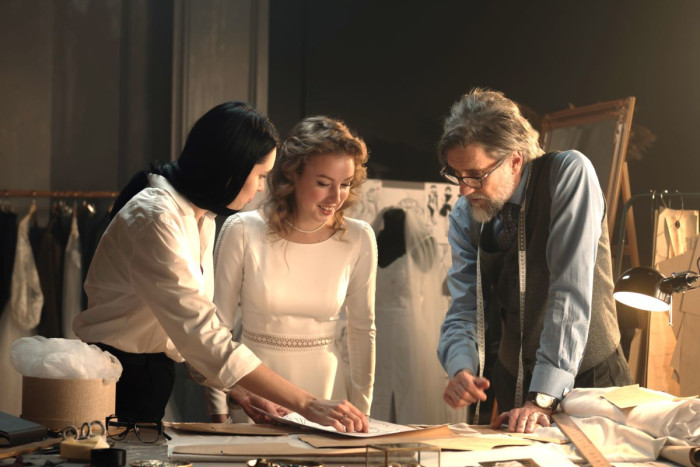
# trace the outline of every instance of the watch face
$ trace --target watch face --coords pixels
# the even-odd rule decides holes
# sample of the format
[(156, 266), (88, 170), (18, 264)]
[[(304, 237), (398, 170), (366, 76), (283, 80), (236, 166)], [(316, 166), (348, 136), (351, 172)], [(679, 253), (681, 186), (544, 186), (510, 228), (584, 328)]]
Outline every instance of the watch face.
[(542, 408), (549, 408), (553, 405), (555, 398), (546, 394), (537, 393), (535, 400), (536, 405), (537, 405)]

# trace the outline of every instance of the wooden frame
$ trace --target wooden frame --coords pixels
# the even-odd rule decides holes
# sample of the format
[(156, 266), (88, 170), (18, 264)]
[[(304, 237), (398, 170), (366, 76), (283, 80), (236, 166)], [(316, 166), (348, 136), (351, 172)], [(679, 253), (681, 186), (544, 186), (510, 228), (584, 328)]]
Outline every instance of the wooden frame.
[[(629, 178), (626, 162), (626, 153), (631, 127), (635, 101), (634, 96), (624, 99), (600, 103), (551, 113), (544, 116), (542, 122), (542, 146), (545, 151), (575, 149), (585, 154), (592, 162), (600, 180), (607, 205), (609, 236), (613, 235), (619, 198), (622, 190), (623, 202), (630, 198)], [(636, 252), (636, 235), (634, 248)]]

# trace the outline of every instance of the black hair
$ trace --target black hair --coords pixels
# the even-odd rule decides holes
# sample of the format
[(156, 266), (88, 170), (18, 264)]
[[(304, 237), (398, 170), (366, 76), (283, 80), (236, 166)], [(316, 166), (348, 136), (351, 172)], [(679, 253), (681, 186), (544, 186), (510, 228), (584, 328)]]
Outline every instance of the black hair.
[(213, 108), (197, 120), (189, 133), (179, 158), (175, 161), (162, 164), (158, 163), (151, 164), (150, 170), (137, 173), (119, 195), (110, 214), (111, 219), (134, 196), (148, 185), (147, 173), (155, 173), (165, 176), (176, 190), (198, 207), (223, 215), (229, 215), (236, 212), (227, 207), (237, 196), (255, 165), (264, 161), (267, 155), (279, 145), (279, 136), (271, 121), (252, 107), (242, 102), (225, 102)]

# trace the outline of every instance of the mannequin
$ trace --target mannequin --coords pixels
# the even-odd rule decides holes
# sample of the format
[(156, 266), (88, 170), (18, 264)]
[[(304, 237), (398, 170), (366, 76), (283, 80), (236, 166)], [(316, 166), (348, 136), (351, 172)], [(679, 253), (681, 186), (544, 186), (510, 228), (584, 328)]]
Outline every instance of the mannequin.
[(428, 424), (466, 422), (466, 409), (453, 410), (443, 402), (442, 395), (448, 379), (437, 359), (436, 350), (440, 327), (448, 304), (441, 292), (442, 275), (436, 242), (413, 209), (389, 208), (380, 214), (377, 228), (378, 262), (376, 304), (377, 347), (376, 376), (372, 409), (373, 418), (404, 424)]

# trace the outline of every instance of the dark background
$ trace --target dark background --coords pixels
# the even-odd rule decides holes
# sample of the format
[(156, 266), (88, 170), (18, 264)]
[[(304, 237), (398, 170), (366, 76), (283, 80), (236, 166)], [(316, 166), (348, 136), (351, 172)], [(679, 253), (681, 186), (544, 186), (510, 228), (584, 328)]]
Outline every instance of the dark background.
[[(475, 85), (499, 90), (540, 116), (566, 108), (634, 96), (637, 102), (628, 157), (632, 194), (654, 190), (698, 191), (696, 180), (700, 164), (695, 148), (696, 123), (700, 120), (700, 27), (700, 2), (518, 1), (351, 1), (271, 1), (270, 56), (270, 116), (283, 134), (303, 115), (326, 114), (342, 118), (366, 140), (371, 151), (370, 175), (379, 178), (420, 181), (439, 180), (435, 149), (443, 119), (452, 103)], [(648, 202), (638, 201), (636, 217), (642, 263), (650, 261), (651, 240)]]
[[(283, 136), (303, 116), (323, 113), (343, 119), (366, 140), (371, 152), (370, 175), (376, 178), (417, 181), (439, 181), (435, 147), (442, 121), (451, 104), (475, 85), (496, 89), (530, 109), (532, 118), (562, 109), (636, 96), (636, 109), (628, 159), (632, 194), (658, 190), (696, 191), (700, 163), (695, 146), (700, 109), (700, 4), (697, 0), (563, 1), (269, 0), (268, 112)], [(71, 190), (119, 190), (133, 173), (154, 160), (170, 159), (172, 143), (174, 18), (178, 2), (161, 0), (1, 0), (0, 5), (0, 188)], [(642, 263), (649, 263), (651, 247), (649, 204), (643, 200), (634, 206)], [(189, 15), (228, 10), (217, 0), (187, 2)], [(686, 199), (686, 208), (700, 203)], [(230, 99), (248, 99), (233, 94)]]

